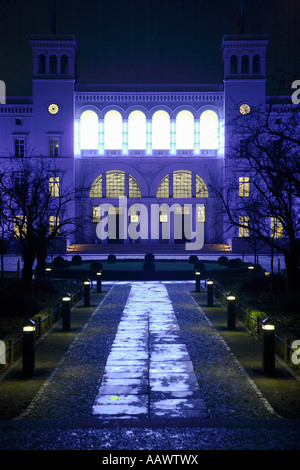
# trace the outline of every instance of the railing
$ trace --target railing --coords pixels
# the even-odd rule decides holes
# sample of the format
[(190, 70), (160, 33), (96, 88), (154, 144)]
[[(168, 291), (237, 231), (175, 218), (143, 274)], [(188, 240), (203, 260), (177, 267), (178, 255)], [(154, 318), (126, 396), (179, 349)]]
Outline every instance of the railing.
[[(255, 336), (260, 340), (262, 339), (262, 320), (268, 316), (261, 311), (261, 316), (253, 316), (249, 311), (244, 308), (236, 301), (235, 306), (236, 319), (240, 321), (247, 328), (249, 332)], [(286, 330), (286, 333), (283, 333), (284, 327), (280, 326), (281, 333), (275, 333), (275, 351), (278, 356), (285, 362), (290, 365), (292, 365), (291, 361), (291, 357), (294, 350), (291, 345), (293, 341), (297, 339), (295, 335), (289, 331)], [(219, 302), (223, 306), (227, 309), (227, 301), (226, 294), (220, 289), (214, 285), (214, 296)], [(275, 332), (276, 330), (276, 322), (272, 320), (275, 325)]]
[[(0, 370), (1, 372), (7, 367), (15, 362), (15, 360), (19, 358), (22, 353), (22, 349), (23, 343), (22, 344), (23, 335), (16, 337), (13, 334), (3, 339), (6, 345), (6, 364), (0, 364)], [(40, 338), (44, 334), (51, 328), (53, 324), (61, 318), (62, 314), (62, 303), (59, 306), (52, 310), (44, 317), (40, 315), (35, 316), (34, 320), (36, 323), (36, 339)], [(82, 287), (71, 296), (71, 307), (75, 305), (83, 296), (84, 291), (84, 287)]]

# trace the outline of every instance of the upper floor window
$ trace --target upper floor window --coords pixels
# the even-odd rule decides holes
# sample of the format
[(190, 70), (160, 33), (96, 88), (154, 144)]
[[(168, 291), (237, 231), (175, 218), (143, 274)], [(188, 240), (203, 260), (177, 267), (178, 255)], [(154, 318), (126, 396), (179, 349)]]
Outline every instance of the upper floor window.
[(170, 119), (169, 115), (166, 111), (160, 110), (155, 112), (152, 119), (152, 148), (160, 150), (166, 150), (170, 149)]
[(283, 236), (283, 225), (281, 221), (276, 217), (271, 217), (271, 237), (274, 238), (282, 238)]
[(59, 234), (59, 217), (57, 216), (49, 216), (49, 234), (52, 234), (55, 230), (57, 234), (58, 232)]
[(218, 149), (218, 117), (215, 112), (211, 110), (207, 110), (202, 113), (200, 117), (200, 149)]
[(58, 157), (59, 155), (59, 138), (49, 138), (49, 156), (52, 157)]
[(131, 150), (146, 150), (146, 117), (143, 112), (137, 110), (132, 112), (129, 116), (128, 121), (128, 148)]
[(240, 216), (239, 219), (239, 225), (240, 223), (239, 230), (239, 237), (249, 237), (249, 216)]
[(49, 180), (49, 192), (51, 197), (59, 197), (60, 184), (60, 180), (59, 177), (50, 177)]
[(194, 149), (194, 116), (190, 111), (184, 110), (179, 112), (176, 118), (176, 149), (181, 150)]
[(14, 152), (16, 157), (24, 157), (25, 155), (25, 139), (23, 138), (19, 138), (14, 140)]
[(91, 110), (86, 110), (88, 111), (83, 112), (80, 119), (80, 145), (81, 149), (98, 149), (98, 117), (95, 112)]
[(250, 182), (250, 178), (248, 177), (239, 177), (239, 197), (249, 197)]
[(104, 148), (107, 150), (122, 150), (122, 117), (120, 113), (114, 110), (113, 110), (106, 113), (104, 120)]

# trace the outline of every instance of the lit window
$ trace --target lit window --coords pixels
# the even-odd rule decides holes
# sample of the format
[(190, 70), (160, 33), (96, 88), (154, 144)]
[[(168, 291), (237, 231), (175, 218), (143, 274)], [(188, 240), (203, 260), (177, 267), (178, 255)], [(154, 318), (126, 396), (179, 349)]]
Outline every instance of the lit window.
[(282, 238), (283, 236), (283, 225), (281, 221), (277, 218), (275, 217), (271, 217), (271, 237), (274, 238)]
[(181, 150), (194, 149), (194, 117), (192, 113), (188, 111), (184, 110), (184, 111), (179, 112), (176, 118), (176, 149)]
[(133, 223), (138, 223), (139, 221), (139, 213), (138, 215), (139, 209), (138, 211), (138, 206), (131, 206), (130, 209), (130, 222)]
[(196, 197), (202, 197), (200, 198), (206, 197), (204, 198), (208, 197), (208, 190), (206, 185), (203, 180), (200, 176), (196, 174)]
[(102, 175), (99, 175), (93, 183), (91, 187), (89, 197), (94, 198), (102, 198)]
[(160, 183), (158, 188), (157, 191), (156, 197), (159, 198), (169, 198), (169, 175), (170, 174), (166, 175)]
[(152, 121), (152, 149), (170, 149), (170, 118), (167, 112), (161, 110), (156, 112), (153, 116)]
[(59, 217), (54, 216), (50, 216), (49, 219), (49, 233), (52, 234), (56, 229), (56, 233), (59, 233), (58, 224), (59, 226)]
[(98, 149), (98, 115), (93, 111), (89, 110), (82, 113), (80, 120), (80, 139), (81, 149)]
[(200, 119), (200, 149), (218, 149), (218, 116), (214, 111), (208, 110), (202, 113)]
[(163, 223), (167, 223), (168, 221), (168, 212), (167, 208), (160, 210), (159, 217), (160, 222)]
[(239, 219), (239, 225), (240, 223), (239, 230), (239, 237), (248, 237), (249, 235), (249, 216), (240, 216)]
[(135, 179), (132, 175), (128, 175), (129, 180), (128, 184), (129, 186), (129, 192), (128, 197), (131, 198), (140, 198), (141, 196), (141, 190), (139, 185)]
[(192, 172), (188, 171), (175, 171), (173, 174), (173, 197), (176, 198), (191, 198), (192, 196)]
[(249, 193), (250, 181), (249, 177), (239, 177), (239, 197), (249, 197)]
[(128, 148), (132, 150), (146, 150), (146, 118), (144, 114), (140, 111), (134, 111), (129, 115), (128, 122)]
[(59, 139), (57, 138), (50, 138), (49, 141), (49, 156), (52, 157), (58, 157), (59, 155)]
[(205, 206), (203, 205), (197, 205), (197, 222), (205, 222), (206, 217)]
[(123, 133), (122, 124), (122, 117), (120, 113), (114, 110), (107, 112), (104, 119), (104, 145), (106, 150), (122, 150), (122, 131)]
[(54, 197), (58, 197), (59, 195), (59, 187), (60, 183), (59, 181), (59, 177), (50, 177), (49, 180), (49, 191), (51, 196)]
[(97, 222), (96, 223), (100, 222), (101, 218), (101, 206), (93, 206), (93, 222)]
[(115, 198), (124, 197), (125, 195), (125, 174), (123, 171), (111, 170), (106, 173), (106, 197), (109, 198)]
[(18, 157), (24, 157), (25, 155), (25, 139), (15, 139), (14, 143), (15, 147), (15, 156)]
[(26, 226), (26, 217), (20, 216), (16, 216), (14, 220), (14, 236), (17, 238), (21, 238), (25, 236), (27, 227)]

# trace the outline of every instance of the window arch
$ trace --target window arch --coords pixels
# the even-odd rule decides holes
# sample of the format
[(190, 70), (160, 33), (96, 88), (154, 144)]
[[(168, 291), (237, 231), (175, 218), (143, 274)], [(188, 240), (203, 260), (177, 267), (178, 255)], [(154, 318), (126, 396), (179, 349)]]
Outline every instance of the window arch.
[(131, 198), (140, 198), (141, 196), (141, 190), (139, 185), (136, 180), (133, 176), (129, 174), (128, 177), (129, 181), (128, 182), (128, 197)]
[(244, 74), (248, 74), (249, 72), (249, 56), (247, 55), (243, 55), (242, 58), (242, 73)]
[(258, 55), (254, 55), (253, 60), (253, 73), (260, 73), (260, 56)]
[(38, 59), (38, 73), (44, 74), (45, 72), (46, 74), (46, 59), (45, 55), (41, 54)]
[[(131, 174), (127, 174), (121, 170), (110, 170), (105, 173), (106, 189), (106, 198), (115, 198), (124, 197), (128, 191), (128, 197), (133, 198), (139, 198), (142, 196), (140, 187), (137, 181)], [(94, 181), (91, 187), (89, 195), (90, 198), (103, 198), (103, 176), (101, 173)], [(126, 188), (126, 179), (128, 175), (128, 190)]]
[(238, 60), (236, 55), (232, 55), (230, 59), (230, 73), (233, 74), (237, 74), (238, 72)]
[(120, 113), (115, 110), (111, 110), (106, 113), (104, 119), (104, 148), (107, 150), (122, 150), (122, 117)]
[(90, 190), (89, 197), (94, 198), (102, 198), (102, 174), (98, 176), (93, 183)]
[[(177, 170), (170, 174), (167, 174), (161, 181), (158, 187), (156, 195), (157, 198), (170, 198), (170, 180), (173, 184), (173, 198), (190, 198), (194, 197), (201, 198), (205, 198), (209, 197), (208, 190), (206, 185), (202, 178), (197, 174), (187, 170)], [(195, 195), (193, 188), (193, 180), (195, 185)]]
[(170, 197), (169, 192), (169, 183), (170, 177), (169, 179), (169, 174), (167, 174), (160, 183), (157, 190), (156, 197), (159, 198), (168, 198)]
[(191, 198), (192, 196), (192, 172), (190, 171), (179, 170), (173, 172), (173, 197), (176, 198)]
[(98, 149), (98, 117), (95, 112), (91, 110), (86, 110), (88, 111), (83, 112), (80, 119), (80, 145), (81, 149)]
[(166, 150), (170, 149), (170, 117), (167, 112), (163, 110), (158, 110), (160, 111), (155, 112), (152, 118), (152, 148), (160, 150)]
[(176, 149), (181, 150), (194, 149), (194, 116), (190, 111), (184, 110), (177, 114), (176, 121)]
[(68, 74), (68, 67), (69, 65), (68, 60), (68, 56), (66, 55), (62, 55), (61, 60), (61, 73), (64, 74)]
[(206, 185), (202, 178), (197, 174), (196, 175), (196, 197), (202, 198), (204, 197), (208, 197), (208, 190)]
[(144, 113), (138, 110), (132, 112), (129, 116), (128, 121), (128, 149), (133, 150), (146, 150), (146, 117)]
[(200, 149), (218, 149), (218, 116), (214, 111), (210, 110), (206, 110), (201, 114), (200, 119)]
[(50, 74), (56, 74), (57, 72), (57, 59), (56, 55), (51, 55), (50, 58)]

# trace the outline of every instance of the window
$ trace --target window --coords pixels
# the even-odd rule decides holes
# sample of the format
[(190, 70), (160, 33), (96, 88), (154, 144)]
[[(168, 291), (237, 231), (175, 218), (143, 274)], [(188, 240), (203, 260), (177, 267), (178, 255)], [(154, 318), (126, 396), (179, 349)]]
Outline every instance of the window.
[(23, 138), (19, 138), (21, 139), (15, 139), (14, 143), (15, 151), (15, 156), (18, 157), (24, 157), (25, 155), (25, 139)]
[(250, 179), (249, 177), (239, 177), (239, 197), (249, 197), (249, 193)]
[(22, 118), (16, 118), (15, 121), (15, 125), (19, 125), (18, 126), (23, 124), (23, 122)]
[(239, 237), (249, 237), (249, 216), (240, 216), (239, 219), (239, 225), (240, 223), (239, 230)]
[(14, 235), (15, 237), (20, 238), (26, 235), (26, 217), (22, 216), (16, 216), (14, 222)]
[(124, 197), (125, 195), (125, 174), (123, 171), (111, 170), (106, 173), (106, 197), (109, 198), (117, 198)]
[(256, 74), (260, 73), (260, 57), (259, 55), (255, 55), (253, 58), (253, 73)]
[(283, 236), (283, 225), (281, 221), (276, 217), (271, 217), (271, 237), (274, 238), (282, 238)]
[(102, 175), (99, 175), (93, 183), (91, 188), (89, 196), (92, 198), (102, 198)]
[(56, 230), (57, 235), (59, 232), (58, 226), (59, 224), (59, 217), (54, 216), (50, 216), (49, 219), (49, 234), (51, 234)]
[(176, 198), (191, 198), (192, 196), (192, 172), (188, 171), (177, 171), (173, 172), (173, 197)]
[(250, 139), (248, 138), (243, 138), (245, 139), (240, 139), (239, 146), (239, 156), (242, 158), (247, 156), (248, 154), (248, 150)]
[(101, 218), (101, 206), (93, 206), (93, 222), (97, 223), (100, 222)]
[(60, 149), (59, 142), (59, 138), (50, 138), (49, 141), (49, 156), (52, 157), (58, 157), (59, 155), (59, 147)]
[(161, 110), (154, 113), (152, 120), (152, 148), (161, 150), (166, 149), (170, 149), (170, 118), (167, 112)]
[(249, 57), (248, 55), (244, 55), (243, 57), (242, 55), (242, 73), (244, 74), (248, 74), (249, 72)]
[(176, 118), (176, 150), (183, 150), (194, 149), (194, 117), (192, 113), (188, 111), (184, 110), (184, 111), (179, 112)]
[(202, 113), (200, 117), (200, 149), (218, 149), (218, 117), (215, 112), (211, 110), (207, 110)]
[(50, 58), (50, 74), (56, 74), (57, 72), (57, 57), (55, 55), (51, 55)]
[(63, 55), (61, 58), (61, 73), (64, 74), (68, 74), (68, 57), (67, 55)]
[(232, 55), (234, 56), (231, 56), (230, 61), (230, 73), (233, 74), (237, 74), (238, 72), (238, 60), (236, 55)]
[(143, 112), (137, 110), (132, 112), (129, 116), (128, 121), (128, 148), (132, 150), (146, 150), (146, 118)]
[(131, 198), (140, 198), (141, 196), (141, 191), (139, 186), (137, 182), (133, 176), (129, 174), (128, 177), (129, 181), (128, 182), (129, 188), (129, 192), (128, 197)]
[(157, 191), (156, 197), (159, 198), (168, 198), (170, 197), (169, 192), (169, 175), (170, 174), (166, 175), (160, 183), (158, 188)]
[(59, 193), (60, 185), (59, 177), (50, 177), (49, 180), (49, 192), (52, 197), (59, 197)]
[(40, 55), (38, 61), (38, 73), (43, 74), (47, 73), (46, 72), (46, 59), (45, 55)]
[(206, 185), (203, 180), (200, 176), (196, 174), (196, 197), (208, 197), (208, 190)]
[(107, 112), (104, 119), (104, 148), (107, 150), (122, 150), (122, 117), (120, 113), (114, 110)]
[(98, 149), (98, 117), (95, 112), (91, 110), (86, 110), (88, 111), (83, 112), (80, 119), (80, 143), (81, 149)]

